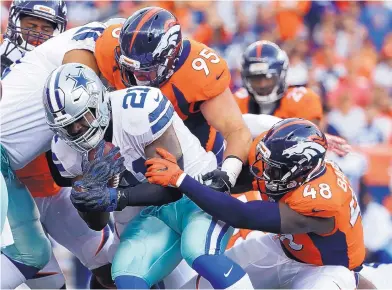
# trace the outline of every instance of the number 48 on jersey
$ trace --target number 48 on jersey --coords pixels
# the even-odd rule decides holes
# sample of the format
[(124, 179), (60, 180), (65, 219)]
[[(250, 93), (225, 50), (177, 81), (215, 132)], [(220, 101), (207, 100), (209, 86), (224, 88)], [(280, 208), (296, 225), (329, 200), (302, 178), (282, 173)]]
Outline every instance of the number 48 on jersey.
[[(350, 224), (353, 228), (360, 214), (360, 208), (357, 200), (356, 195), (352, 188), (349, 184), (344, 174), (340, 170), (335, 163), (329, 161), (325, 161), (332, 166), (336, 175), (336, 185), (345, 192), (351, 194), (351, 200), (349, 205), (350, 209)], [(330, 199), (334, 196), (330, 185), (326, 183), (321, 183), (316, 186), (313, 184), (309, 184), (305, 186), (303, 193), (303, 197), (310, 197), (315, 200), (319, 196), (325, 199)]]

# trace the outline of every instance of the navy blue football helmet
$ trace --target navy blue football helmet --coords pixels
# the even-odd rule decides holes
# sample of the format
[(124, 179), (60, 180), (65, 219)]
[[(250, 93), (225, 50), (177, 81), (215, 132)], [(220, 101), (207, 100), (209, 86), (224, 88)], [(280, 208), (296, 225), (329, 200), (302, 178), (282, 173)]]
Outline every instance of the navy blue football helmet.
[[(29, 51), (34, 49), (38, 45), (52, 37), (65, 31), (67, 23), (67, 8), (64, 0), (41, 1), (14, 0), (10, 8), (8, 25), (7, 30), (6, 37), (19, 48), (23, 51)], [(24, 28), (21, 27), (21, 19), (24, 16), (30, 16), (46, 20), (53, 23), (54, 31), (51, 35), (35, 31), (34, 29)]]
[[(274, 125), (261, 140), (256, 148), (256, 161), (251, 166), (251, 172), (257, 180), (264, 180), (266, 190), (265, 193), (270, 196), (280, 196), (298, 187), (321, 174), (325, 168), (325, 156), (327, 149), (327, 141), (323, 132), (315, 125), (311, 122), (303, 119), (295, 118), (289, 118), (281, 121)], [(262, 191), (259, 185), (259, 190)]]
[(174, 65), (179, 55), (180, 50), (182, 46), (182, 39), (181, 28), (175, 16), (168, 11), (158, 7), (147, 7), (136, 12), (126, 20), (122, 28), (119, 37), (119, 47), (116, 48), (116, 59), (121, 70), (123, 84), (128, 87), (134, 85), (133, 79), (136, 80), (137, 85), (142, 85), (158, 87), (172, 75), (174, 71)]
[(275, 102), (282, 98), (287, 88), (286, 81), (286, 75), (289, 63), (287, 55), (278, 45), (269, 41), (257, 41), (247, 47), (243, 55), (241, 75), (243, 80), (244, 86), (259, 105)]

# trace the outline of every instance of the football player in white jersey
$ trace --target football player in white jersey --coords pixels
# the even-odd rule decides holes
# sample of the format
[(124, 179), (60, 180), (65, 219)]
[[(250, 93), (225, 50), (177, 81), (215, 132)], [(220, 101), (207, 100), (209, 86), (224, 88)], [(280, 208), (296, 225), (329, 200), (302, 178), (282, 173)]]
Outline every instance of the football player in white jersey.
[[(82, 178), (74, 183), (71, 198), (75, 207), (82, 212), (103, 212), (120, 211), (128, 205), (153, 205), (145, 208), (129, 222), (121, 235), (120, 244), (116, 251), (112, 264), (112, 276), (118, 288), (140, 288), (147, 289), (164, 278), (184, 259), (195, 270), (208, 279), (215, 288), (252, 288), (249, 278), (240, 267), (222, 254), (233, 229), (205, 213), (186, 197), (179, 196), (176, 201), (160, 206), (168, 194), (165, 189), (148, 183), (144, 175), (146, 171), (144, 164), (145, 160), (154, 156), (156, 148), (165, 148), (170, 151), (187, 172), (194, 176), (208, 172), (216, 168), (217, 162), (214, 154), (203, 149), (198, 139), (192, 134), (175, 112), (172, 105), (159, 89), (142, 86), (106, 93), (103, 85), (93, 70), (84, 65), (71, 63), (62, 66), (54, 71), (48, 79), (43, 97), (48, 125), (57, 133), (52, 144), (52, 151), (68, 176), (72, 176)], [(118, 188), (108, 187), (108, 179), (120, 171), (119, 159), (124, 158), (124, 166), (130, 174), (125, 179), (128, 186)], [(103, 157), (103, 137), (112, 119), (112, 142), (116, 147)], [(87, 151), (97, 147), (94, 161), (87, 161)], [(121, 154), (121, 158), (114, 160), (118, 149)]]
[(67, 9), (64, 1), (28, 1), (14, 0), (10, 7), (7, 30), (0, 48), (1, 62), (1, 73), (12, 64), (22, 57), (25, 52), (33, 50), (37, 46), (44, 42), (48, 39), (65, 31), (67, 22)]
[[(48, 263), (50, 256), (50, 244), (43, 231), (39, 221), (40, 217), (35, 204), (27, 190), (15, 177), (14, 170), (21, 169), (41, 154), (50, 148), (50, 142), (53, 135), (45, 121), (44, 110), (42, 103), (42, 90), (49, 73), (62, 64), (64, 57), (68, 51), (75, 49), (94, 50), (95, 40), (106, 26), (97, 22), (72, 29), (44, 42), (32, 51), (28, 52), (4, 73), (2, 81), (2, 98), (0, 106), (2, 112), (1, 125), (1, 132), (2, 172), (7, 182), (7, 187), (10, 198), (15, 198), (15, 202), (9, 201), (8, 216), (13, 233), (15, 244), (2, 249), (1, 261), (2, 271), (1, 288), (14, 288), (33, 276)], [(108, 277), (103, 283), (111, 281), (107, 254), (107, 249), (111, 242), (112, 235), (107, 227), (102, 233), (90, 230), (80, 218), (69, 201), (69, 189), (63, 194), (39, 199), (38, 205), (41, 212), (41, 221), (47, 223), (45, 227), (55, 239), (73, 252), (85, 266), (97, 273), (102, 278)], [(53, 284), (46, 280), (42, 285), (35, 283), (45, 277), (31, 282), (31, 286), (35, 288), (55, 288), (63, 286), (57, 281)], [(19, 1), (14, 3), (21, 4), (26, 10), (29, 2), (32, 10), (42, 9), (38, 1)], [(46, 11), (53, 12), (50, 5), (55, 4), (64, 6), (64, 1), (41, 1), (50, 6)], [(19, 27), (20, 16), (15, 16), (17, 31), (24, 36), (24, 30)], [(63, 226), (67, 226), (67, 230), (62, 230), (56, 225), (56, 221), (61, 222)], [(63, 211), (72, 210), (59, 217), (57, 213), (56, 208)], [(108, 265), (107, 269), (101, 273), (101, 265)], [(16, 218), (11, 222), (10, 214)], [(32, 44), (38, 44), (42, 42), (37, 40)], [(23, 46), (29, 48), (30, 43)], [(58, 221), (62, 217), (64, 221)], [(15, 11), (13, 7), (11, 14)], [(46, 15), (41, 11), (41, 15)], [(21, 224), (25, 226), (15, 226)]]
[[(31, 278), (35, 273), (47, 263), (50, 256), (50, 245), (39, 224), (39, 215), (34, 211), (35, 206), (25, 186), (17, 180), (11, 169), (3, 167), (3, 163), (8, 163), (5, 150), (2, 148), (2, 172), (5, 178), (10, 198), (9, 207), (1, 208), (2, 221), (8, 210), (7, 226), (10, 230), (8, 219), (10, 220), (12, 230), (10, 236), (16, 235), (16, 243), (1, 250), (8, 256), (1, 254), (2, 277), (1, 287), (15, 287), (27, 278)], [(10, 7), (7, 31), (0, 47), (1, 63), (1, 75), (13, 63), (19, 60), (25, 52), (33, 49), (38, 45), (55, 35), (64, 31), (66, 27), (66, 4), (62, 1), (24, 1), (14, 0)], [(64, 279), (60, 270), (55, 280), (61, 280), (59, 287), (64, 284)], [(8, 195), (2, 192), (2, 207), (7, 203)], [(18, 228), (18, 224), (24, 220), (28, 221), (26, 225)], [(25, 241), (20, 241), (21, 236), (28, 235)], [(22, 204), (26, 210), (25, 212), (18, 207)], [(52, 286), (55, 284), (48, 284), (45, 288)], [(21, 198), (14, 193), (16, 189), (18, 194)], [(17, 198), (17, 203), (12, 200)]]

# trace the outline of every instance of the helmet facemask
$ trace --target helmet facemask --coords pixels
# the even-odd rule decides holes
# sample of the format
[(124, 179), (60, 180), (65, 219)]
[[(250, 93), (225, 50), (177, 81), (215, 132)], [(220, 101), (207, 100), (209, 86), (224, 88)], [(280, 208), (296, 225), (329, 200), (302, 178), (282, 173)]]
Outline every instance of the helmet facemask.
[(170, 55), (165, 57), (162, 56), (154, 60), (151, 65), (147, 66), (142, 66), (139, 61), (131, 59), (122, 54), (120, 47), (117, 47), (115, 53), (117, 62), (119, 66), (121, 71), (122, 81), (126, 87), (130, 87), (134, 85), (157, 87), (162, 83), (168, 79), (173, 74), (175, 61), (178, 54), (179, 53), (173, 54), (173, 49), (169, 51)]
[[(65, 31), (66, 27), (66, 19), (41, 11), (21, 11), (17, 6), (12, 6), (10, 10), (10, 14), (9, 21), (7, 29), (7, 36), (17, 47), (23, 51), (30, 51), (44, 42), (53, 37)], [(53, 28), (53, 32), (38, 32), (31, 28), (23, 28), (21, 22), (24, 17), (33, 17), (41, 20), (45, 20), (50, 23)], [(39, 7), (41, 5), (36, 5)]]
[(278, 94), (279, 86), (279, 76), (275, 73), (269, 73), (264, 75), (252, 75), (245, 78), (245, 85), (248, 91), (253, 95), (255, 99), (258, 104), (271, 103), (277, 101), (282, 97)]
[(286, 70), (279, 73), (278, 71), (270, 69), (265, 73), (252, 73), (252, 65), (263, 65), (263, 63), (255, 63), (250, 65), (250, 69), (247, 73), (243, 72), (243, 80), (246, 88), (251, 94), (259, 105), (271, 103), (275, 102), (282, 98), (285, 91), (287, 87), (285, 82), (286, 76)]
[[(96, 147), (100, 141), (104, 138), (104, 135), (109, 125), (110, 115), (110, 111), (108, 102), (103, 102), (101, 103), (97, 101), (98, 96), (97, 92), (92, 92), (92, 96), (84, 110), (72, 117), (67, 117), (65, 121), (55, 125), (49, 124), (52, 130), (71, 147), (80, 152), (86, 152)], [(79, 127), (83, 128), (80, 133), (73, 133), (72, 130), (77, 122)]]

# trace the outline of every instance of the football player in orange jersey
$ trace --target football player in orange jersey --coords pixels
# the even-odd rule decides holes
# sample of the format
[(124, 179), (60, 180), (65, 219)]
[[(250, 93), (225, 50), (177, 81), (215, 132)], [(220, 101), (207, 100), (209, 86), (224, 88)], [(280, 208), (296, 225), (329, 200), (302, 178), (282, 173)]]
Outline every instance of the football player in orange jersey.
[(257, 41), (247, 47), (243, 55), (241, 76), (243, 80), (244, 88), (239, 89), (234, 95), (242, 113), (263, 114), (273, 115), (282, 118), (303, 118), (311, 121), (317, 125), (323, 116), (323, 112), (321, 99), (315, 92), (308, 88), (304, 87), (296, 87), (288, 88), (286, 81), (286, 75), (289, 64), (289, 60), (286, 53), (275, 44), (269, 41)]
[[(355, 288), (354, 274), (350, 271), (361, 266), (365, 256), (365, 251), (360, 210), (354, 193), (346, 178), (336, 165), (325, 160), (327, 142), (324, 134), (312, 123), (306, 120), (293, 118), (280, 121), (254, 141), (249, 158), (251, 172), (254, 177), (253, 187), (263, 193), (263, 201), (257, 200), (245, 203), (225, 193), (216, 191), (198, 182), (185, 174), (167, 152), (159, 150), (160, 155), (164, 158), (154, 158), (146, 161), (148, 168), (146, 175), (151, 183), (177, 187), (204, 210), (216, 218), (225, 222), (236, 228), (242, 228), (279, 234), (277, 235), (268, 234), (257, 238), (263, 257), (257, 265), (255, 275), (248, 271), (253, 284), (258, 288), (322, 288), (326, 289)], [(255, 261), (251, 259), (244, 259), (238, 263), (247, 270)], [(227, 177), (222, 175), (224, 182), (228, 181)]]
[[(158, 7), (148, 7), (137, 11), (123, 24), (109, 26), (96, 41), (94, 55), (84, 50), (74, 50), (67, 53), (64, 58), (63, 63), (76, 62), (85, 64), (104, 77), (113, 88), (122, 89), (136, 84), (159, 87), (171, 102), (179, 116), (184, 120), (185, 124), (200, 141), (204, 148), (215, 153), (223, 171), (228, 173), (233, 186), (246, 158), (251, 144), (251, 135), (242, 118), (241, 113), (232, 96), (229, 86), (231, 77), (227, 63), (211, 49), (203, 44), (189, 39), (183, 39), (180, 25), (175, 16), (168, 11)], [(226, 140), (226, 149), (223, 141)]]
[[(244, 119), (254, 138), (261, 134), (260, 127), (264, 127), (265, 119), (258, 114), (265, 114), (283, 118), (303, 118), (309, 120), (318, 125), (323, 116), (323, 111), (321, 99), (315, 92), (308, 88), (304, 87), (296, 87), (288, 88), (286, 81), (286, 75), (289, 63), (289, 60), (285, 52), (274, 43), (267, 41), (257, 41), (247, 47), (242, 58), (242, 76), (244, 87), (238, 90), (234, 95), (241, 110), (244, 115)], [(239, 229), (229, 242), (229, 248), (239, 239), (244, 239), (252, 231)], [(345, 146), (343, 140), (337, 137), (332, 136), (328, 136), (329, 146), (333, 141)], [(248, 198), (253, 198), (256, 196), (254, 192), (247, 192), (237, 197)], [(339, 154), (345, 154), (344, 151), (339, 153), (339, 148), (335, 148), (335, 152)]]

